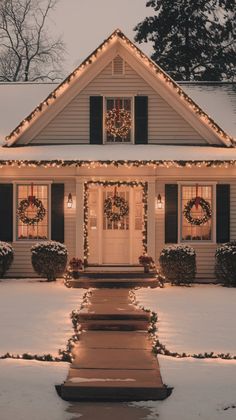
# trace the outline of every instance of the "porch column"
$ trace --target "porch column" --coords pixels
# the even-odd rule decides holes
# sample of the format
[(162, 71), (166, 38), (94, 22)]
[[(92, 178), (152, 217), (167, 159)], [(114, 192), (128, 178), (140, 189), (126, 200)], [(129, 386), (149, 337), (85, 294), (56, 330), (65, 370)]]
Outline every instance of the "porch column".
[(151, 257), (155, 258), (155, 181), (149, 181), (148, 184), (148, 199), (147, 220), (147, 252)]
[(84, 230), (83, 232), (84, 226), (84, 181), (77, 179), (76, 182), (76, 221), (75, 225), (76, 231), (76, 256), (80, 258), (83, 258), (84, 252)]

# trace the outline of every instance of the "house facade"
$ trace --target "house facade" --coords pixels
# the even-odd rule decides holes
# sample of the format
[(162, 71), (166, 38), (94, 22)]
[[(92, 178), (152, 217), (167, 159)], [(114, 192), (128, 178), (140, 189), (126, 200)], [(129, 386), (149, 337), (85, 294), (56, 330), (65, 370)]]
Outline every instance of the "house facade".
[(194, 247), (197, 255), (197, 278), (211, 281), (214, 277), (214, 256), (217, 244), (236, 239), (236, 179), (236, 157), (233, 134), (228, 132), (188, 95), (184, 86), (177, 84), (161, 69), (147, 57), (120, 31), (116, 31), (101, 45), (60, 85), (53, 90), (8, 136), (0, 151), (0, 240), (12, 242), (15, 252), (14, 262), (7, 276), (35, 276), (31, 264), (31, 246), (37, 241), (54, 240), (64, 242), (68, 248), (70, 257), (76, 256), (84, 259), (88, 266), (106, 267), (137, 266), (139, 256), (145, 252), (157, 261), (163, 247), (167, 244), (185, 243)]

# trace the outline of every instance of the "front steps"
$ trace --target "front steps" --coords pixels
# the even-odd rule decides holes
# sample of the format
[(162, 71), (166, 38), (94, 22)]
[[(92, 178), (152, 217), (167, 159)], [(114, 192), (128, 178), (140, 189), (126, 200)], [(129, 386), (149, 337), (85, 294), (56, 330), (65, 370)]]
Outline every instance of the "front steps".
[(64, 400), (71, 401), (114, 401), (163, 400), (172, 392), (163, 384), (157, 359), (151, 351), (152, 345), (147, 331), (150, 320), (150, 314), (136, 307), (131, 303), (128, 289), (99, 289), (93, 291), (87, 306), (80, 311), (79, 320), (83, 329), (80, 340), (75, 345), (72, 352), (73, 360), (66, 381), (61, 386), (57, 386), (57, 391)]
[(152, 272), (147, 274), (142, 271), (104, 271), (83, 271), (78, 279), (70, 279), (68, 282), (71, 287), (78, 288), (86, 288), (84, 289), (93, 288), (129, 288), (129, 289), (137, 287), (149, 287), (154, 288), (158, 286), (158, 281), (154, 272)]

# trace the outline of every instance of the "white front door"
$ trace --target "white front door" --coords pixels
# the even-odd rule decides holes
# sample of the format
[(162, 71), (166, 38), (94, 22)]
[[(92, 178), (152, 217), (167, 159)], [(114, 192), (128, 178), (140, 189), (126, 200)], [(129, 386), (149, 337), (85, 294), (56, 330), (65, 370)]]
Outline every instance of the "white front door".
[(108, 219), (104, 212), (104, 203), (105, 199), (114, 195), (114, 187), (95, 186), (89, 189), (89, 197), (88, 201), (89, 209), (88, 232), (89, 253), (88, 264), (138, 264), (138, 256), (142, 254), (142, 240), (143, 218), (143, 193), (142, 188), (136, 187), (120, 186), (117, 190), (117, 194), (125, 199), (129, 205), (129, 214), (121, 219), (119, 222), (113, 222)]

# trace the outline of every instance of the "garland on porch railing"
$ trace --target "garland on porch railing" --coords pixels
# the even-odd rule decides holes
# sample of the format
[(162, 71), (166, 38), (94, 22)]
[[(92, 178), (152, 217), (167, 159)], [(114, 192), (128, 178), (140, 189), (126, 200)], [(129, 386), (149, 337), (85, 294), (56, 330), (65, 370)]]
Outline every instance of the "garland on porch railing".
[(101, 185), (107, 187), (112, 186), (112, 187), (116, 186), (117, 187), (121, 186), (138, 187), (142, 187), (143, 191), (143, 200), (142, 198), (143, 206), (143, 223), (142, 238), (143, 252), (146, 253), (147, 251), (147, 212), (148, 206), (147, 202), (148, 198), (148, 182), (130, 181), (87, 181), (84, 185), (84, 265), (86, 266), (88, 262), (89, 253), (88, 230), (89, 213), (88, 204), (89, 187), (92, 185)]

